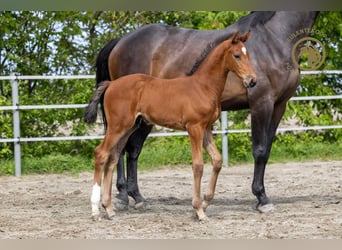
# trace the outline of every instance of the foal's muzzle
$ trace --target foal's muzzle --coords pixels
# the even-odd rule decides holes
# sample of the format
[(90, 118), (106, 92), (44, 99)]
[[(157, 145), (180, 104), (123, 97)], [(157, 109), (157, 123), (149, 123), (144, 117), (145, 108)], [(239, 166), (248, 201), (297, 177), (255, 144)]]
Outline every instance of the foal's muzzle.
[(256, 76), (250, 75), (247, 76), (243, 78), (243, 83), (246, 88), (250, 88), (255, 86), (256, 84)]

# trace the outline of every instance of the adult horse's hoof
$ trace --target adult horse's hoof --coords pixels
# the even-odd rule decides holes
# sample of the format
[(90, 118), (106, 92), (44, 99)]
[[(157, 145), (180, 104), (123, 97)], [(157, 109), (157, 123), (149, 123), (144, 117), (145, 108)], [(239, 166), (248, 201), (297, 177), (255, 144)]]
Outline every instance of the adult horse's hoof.
[(126, 201), (120, 199), (115, 197), (114, 199), (114, 203), (116, 210), (121, 211), (123, 211), (128, 210), (129, 206), (129, 204), (128, 200)]
[(145, 201), (141, 201), (143, 202), (139, 202), (134, 205), (134, 208), (138, 210), (146, 210), (150, 209), (150, 205)]
[(256, 208), (259, 212), (264, 213), (270, 213), (276, 210), (275, 206), (271, 203), (263, 205), (262, 205), (259, 203)]

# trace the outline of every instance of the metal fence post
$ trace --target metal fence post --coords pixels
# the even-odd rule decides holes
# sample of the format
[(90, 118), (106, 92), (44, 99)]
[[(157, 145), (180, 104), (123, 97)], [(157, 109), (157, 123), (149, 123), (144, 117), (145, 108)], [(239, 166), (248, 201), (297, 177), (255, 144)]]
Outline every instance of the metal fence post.
[(226, 132), (222, 133), (222, 165), (228, 167), (228, 120), (227, 122), (228, 116), (227, 111), (223, 111), (222, 113), (221, 111), (221, 130)]
[[(13, 110), (13, 129), (14, 139), (18, 139), (17, 140), (14, 144), (14, 149), (15, 169), (15, 176), (17, 177), (21, 176), (21, 155), (20, 134), (20, 127), (19, 108), (19, 104), (18, 85), (18, 81), (17, 77), (14, 77), (16, 78), (11, 80), (12, 96), (12, 105), (17, 107), (17, 108)], [(17, 76), (14, 74), (12, 74), (12, 76)]]

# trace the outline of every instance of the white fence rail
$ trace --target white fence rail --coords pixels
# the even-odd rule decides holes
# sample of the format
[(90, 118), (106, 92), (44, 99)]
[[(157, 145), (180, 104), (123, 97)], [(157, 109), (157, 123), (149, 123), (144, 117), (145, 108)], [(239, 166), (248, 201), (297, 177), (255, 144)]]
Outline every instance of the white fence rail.
[[(61, 105), (57, 104), (53, 105), (19, 105), (18, 84), (18, 80), (46, 80), (63, 79), (67, 80), (78, 79), (94, 79), (95, 75), (83, 75), (77, 76), (73, 75), (61, 76), (38, 76), (40, 75), (22, 76), (14, 74), (8, 76), (0, 76), (0, 80), (10, 80), (12, 88), (12, 106), (0, 106), (0, 111), (13, 111), (13, 130), (14, 138), (1, 138), (0, 143), (14, 143), (15, 176), (21, 176), (21, 151), (20, 142), (27, 142), (52, 141), (75, 140), (85, 140), (102, 139), (104, 136), (75, 136), (51, 137), (20, 138), (20, 124), (19, 111), (22, 110), (45, 109), (58, 109), (81, 108), (85, 108), (88, 104), (65, 104)], [(252, 131), (249, 129), (230, 129), (228, 132), (227, 112), (222, 112), (221, 117), (221, 130), (216, 130), (212, 132), (215, 134), (222, 134), (222, 150), (223, 164), (228, 167), (228, 133), (248, 133)], [(328, 126), (314, 126), (302, 127), (282, 128), (278, 128), (277, 132), (284, 131), (301, 131), (312, 130), (335, 129), (341, 129), (342, 125), (332, 125)], [(334, 96), (317, 96), (295, 97), (291, 98), (292, 101), (323, 100), (342, 99), (342, 95), (336, 95)], [(302, 75), (315, 74), (342, 74), (342, 70), (325, 70), (323, 71), (305, 71), (301, 72)], [(166, 132), (164, 133), (151, 133), (148, 137), (167, 136), (182, 136), (187, 135), (187, 132)]]

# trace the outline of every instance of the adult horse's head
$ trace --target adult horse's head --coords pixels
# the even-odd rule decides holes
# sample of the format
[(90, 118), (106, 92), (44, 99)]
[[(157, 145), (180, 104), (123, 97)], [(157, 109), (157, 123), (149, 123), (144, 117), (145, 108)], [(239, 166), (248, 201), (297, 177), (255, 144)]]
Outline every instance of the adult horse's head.
[(250, 31), (245, 34), (246, 35), (241, 35), (240, 32), (236, 32), (231, 39), (231, 45), (226, 56), (226, 61), (230, 66), (230, 70), (234, 72), (242, 81), (246, 88), (253, 87), (256, 85), (256, 75), (253, 69), (249, 60), (249, 53), (246, 48), (244, 44), (248, 39), (250, 35)]

